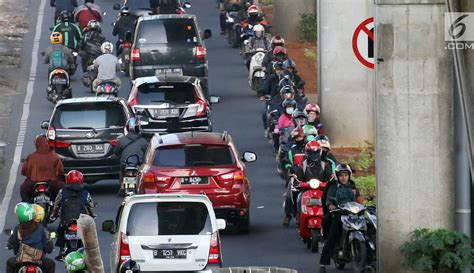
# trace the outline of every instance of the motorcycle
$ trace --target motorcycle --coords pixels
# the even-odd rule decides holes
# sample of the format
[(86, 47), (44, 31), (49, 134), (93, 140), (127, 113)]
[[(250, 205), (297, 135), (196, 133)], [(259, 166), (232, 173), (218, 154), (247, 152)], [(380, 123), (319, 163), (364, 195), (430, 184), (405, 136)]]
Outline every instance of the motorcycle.
[(117, 97), (118, 95), (118, 90), (115, 83), (112, 81), (102, 81), (97, 87), (96, 97), (103, 96), (112, 96)]
[(249, 84), (253, 91), (257, 91), (258, 90), (262, 87), (265, 75), (265, 73), (263, 69), (262, 64), (265, 54), (265, 50), (262, 48), (257, 48), (251, 58), (249, 69), (249, 74), (248, 81), (249, 79)]
[(67, 222), (65, 226), (64, 237), (64, 247), (62, 252), (61, 255), (63, 258), (68, 254), (71, 252), (75, 251), (84, 246), (83, 245), (81, 238), (78, 233), (77, 219), (72, 219)]
[(304, 190), (300, 197), (301, 202), (297, 217), (298, 225), (297, 233), (300, 238), (313, 253), (319, 252), (319, 243), (322, 236), (322, 223), (324, 216), (322, 205), (322, 198), (323, 192), (326, 187), (327, 182), (322, 182), (316, 179), (312, 179), (308, 182), (300, 182), (298, 186), (299, 189)]
[(337, 212), (341, 213), (342, 233), (340, 240), (336, 245), (333, 258), (332, 257), (337, 269), (344, 269), (346, 263), (352, 262), (355, 272), (360, 273), (365, 271), (368, 265), (367, 262), (367, 255), (368, 251), (366, 241), (367, 243), (367, 220), (365, 215), (367, 208), (363, 205), (356, 202), (349, 202), (339, 206), (334, 212)]
[(130, 61), (130, 56), (132, 43), (131, 40), (132, 39), (130, 30), (129, 32), (128, 30), (126, 34), (126, 39), (120, 43), (118, 51), (120, 52), (119, 57), (118, 55), (118, 60), (120, 68), (121, 71), (125, 72), (126, 76), (130, 76), (130, 67), (129, 69)]
[(140, 165), (139, 158), (137, 155), (132, 155), (128, 157), (127, 156), (126, 163), (125, 172), (123, 177), (123, 181), (122, 181), (125, 194), (126, 195), (132, 195), (135, 193), (137, 184), (137, 178), (139, 166)]
[(47, 95), (47, 99), (53, 103), (57, 103), (60, 100), (72, 97), (72, 89), (70, 85), (70, 78), (69, 74), (65, 69), (61, 68), (57, 68), (52, 70), (49, 74), (48, 80)]
[(77, 67), (77, 60), (78, 52), (74, 50), (72, 50), (73, 60), (74, 58), (74, 64), (72, 65), (71, 66), (69, 73), (71, 76), (75, 74)]
[(51, 214), (53, 207), (53, 200), (51, 200), (50, 192), (50, 188), (46, 182), (38, 182), (34, 184), (33, 203), (39, 205), (44, 208), (45, 214), (42, 224), (43, 226), (47, 226), (49, 217)]

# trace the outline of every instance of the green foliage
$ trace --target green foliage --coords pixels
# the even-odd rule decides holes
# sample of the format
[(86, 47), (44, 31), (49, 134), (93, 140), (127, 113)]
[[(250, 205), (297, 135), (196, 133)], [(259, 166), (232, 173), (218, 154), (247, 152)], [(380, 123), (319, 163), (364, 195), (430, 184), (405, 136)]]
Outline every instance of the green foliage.
[(371, 176), (367, 176), (357, 177), (354, 178), (354, 181), (358, 190), (359, 190), (360, 194), (365, 201), (367, 195), (374, 197), (374, 200), (370, 201), (367, 202), (367, 205), (375, 205), (376, 201), (375, 202), (376, 192), (376, 177), (372, 175)]
[(314, 14), (310, 14), (302, 13), (304, 14), (300, 14), (301, 18), (299, 23), (298, 26), (298, 31), (299, 39), (306, 42), (316, 42), (317, 38), (317, 32), (316, 15)]
[(470, 248), (471, 243), (468, 237), (464, 234), (454, 231), (443, 229), (432, 230), (426, 229), (417, 229), (411, 233), (410, 239), (402, 245), (401, 252), (405, 258), (403, 265), (406, 269), (413, 270), (431, 270), (431, 272), (440, 272), (446, 270), (460, 270), (472, 263), (473, 259), (474, 250)]
[(272, 5), (273, 4), (273, 0), (260, 0), (261, 5)]
[(351, 166), (352, 167), (356, 170), (366, 171), (374, 165), (375, 160), (375, 156), (374, 154), (372, 145), (370, 143), (366, 143), (369, 144), (365, 146), (359, 145), (360, 153), (357, 157), (351, 156), (347, 161)]
[(308, 48), (304, 48), (304, 56), (308, 59), (312, 61), (316, 61), (317, 57), (316, 53), (315, 51)]

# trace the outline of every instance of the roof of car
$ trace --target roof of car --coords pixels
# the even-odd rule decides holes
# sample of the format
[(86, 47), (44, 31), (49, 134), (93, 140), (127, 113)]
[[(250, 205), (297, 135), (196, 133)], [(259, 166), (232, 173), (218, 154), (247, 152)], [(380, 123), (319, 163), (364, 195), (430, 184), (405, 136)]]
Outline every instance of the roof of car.
[(173, 76), (167, 76), (163, 77), (159, 76), (159, 77), (155, 76), (143, 77), (136, 78), (134, 84), (135, 86), (139, 86), (145, 83), (170, 82), (168, 83), (178, 82), (185, 83), (183, 82), (192, 83), (197, 79), (195, 77), (189, 76), (177, 76), (171, 75)]
[(158, 201), (163, 201), (161, 200), (167, 201), (180, 199), (178, 200), (183, 201), (193, 201), (210, 202), (209, 199), (206, 195), (196, 194), (173, 194), (168, 193), (164, 194), (147, 194), (133, 195), (125, 197), (124, 201), (125, 205), (127, 203)]
[(231, 142), (231, 137), (226, 131), (222, 133), (208, 132), (194, 132), (184, 132), (180, 133), (166, 134), (161, 136), (157, 134), (152, 138), (158, 140), (158, 145), (161, 146), (175, 145), (184, 144), (191, 144), (226, 145)]
[(123, 98), (119, 97), (95, 97), (89, 96), (91, 97), (83, 97), (75, 98), (60, 100), (57, 104), (57, 105), (70, 104), (84, 103), (93, 102), (115, 102), (119, 101), (124, 100)]
[(164, 14), (160, 15), (147, 15), (139, 17), (138, 21), (158, 20), (159, 19), (195, 19), (196, 17), (195, 15), (191, 14)]

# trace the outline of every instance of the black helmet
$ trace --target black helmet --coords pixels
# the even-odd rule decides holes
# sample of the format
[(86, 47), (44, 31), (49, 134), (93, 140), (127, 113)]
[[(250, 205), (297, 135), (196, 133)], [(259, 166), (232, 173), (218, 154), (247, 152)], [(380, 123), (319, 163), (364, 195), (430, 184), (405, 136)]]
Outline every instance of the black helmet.
[(293, 106), (291, 107), (296, 108), (297, 104), (297, 102), (295, 100), (291, 99), (285, 99), (282, 103), (282, 107), (285, 108), (289, 106)]
[(288, 59), (284, 61), (283, 64), (283, 68), (286, 69), (291, 68), (295, 69), (296, 68), (296, 64), (292, 59)]
[(68, 22), (72, 21), (73, 17), (73, 16), (72, 12), (68, 10), (65, 10), (61, 12), (59, 17), (62, 23), (63, 22)]
[(127, 132), (131, 132), (136, 134), (140, 133), (141, 129), (141, 124), (140, 119), (137, 115), (137, 117), (132, 117), (127, 120), (125, 128)]
[(298, 111), (300, 110), (296, 111), (295, 111), (292, 116), (293, 121), (296, 127), (301, 127), (307, 124), (308, 122), (308, 118), (306, 114), (302, 111)]
[(283, 62), (274, 62), (273, 65), (273, 69), (280, 68), (278, 69), (283, 69)]
[(140, 266), (134, 261), (129, 259), (122, 263), (121, 267), (120, 265), (119, 273), (139, 273), (140, 271)]
[(350, 178), (351, 180), (352, 170), (349, 164), (341, 163), (336, 166), (336, 175), (338, 176), (343, 172), (347, 172), (349, 176), (349, 180)]
[(294, 93), (294, 91), (292, 87), (290, 86), (292, 85), (284, 85), (280, 90), (280, 94), (283, 95), (286, 93)]

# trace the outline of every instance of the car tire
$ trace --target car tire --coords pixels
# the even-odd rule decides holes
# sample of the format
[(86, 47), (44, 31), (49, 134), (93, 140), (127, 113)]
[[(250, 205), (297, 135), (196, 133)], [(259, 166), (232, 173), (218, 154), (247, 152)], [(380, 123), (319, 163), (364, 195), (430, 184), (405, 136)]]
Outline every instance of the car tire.
[(250, 215), (248, 211), (248, 215), (246, 219), (242, 219), (236, 224), (237, 228), (237, 232), (240, 234), (248, 234), (250, 230)]

